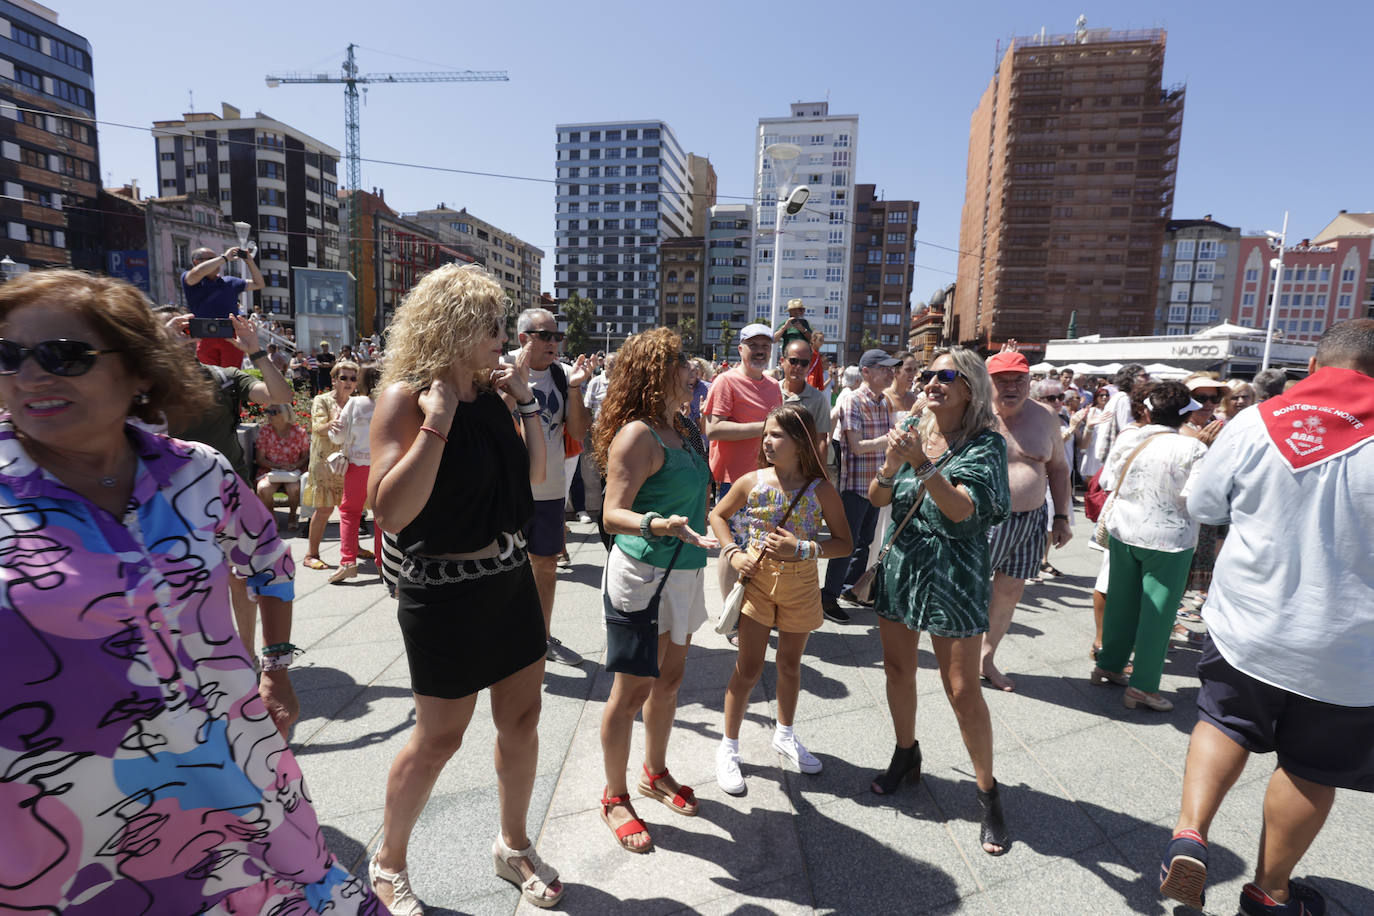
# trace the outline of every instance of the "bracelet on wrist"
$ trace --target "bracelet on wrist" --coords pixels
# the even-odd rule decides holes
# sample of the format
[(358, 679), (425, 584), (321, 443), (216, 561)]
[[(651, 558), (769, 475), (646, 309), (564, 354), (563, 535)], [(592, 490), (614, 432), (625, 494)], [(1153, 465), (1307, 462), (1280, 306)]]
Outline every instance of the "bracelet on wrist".
[(250, 361), (256, 361), (259, 359), (264, 358), (268, 355), (266, 349), (259, 349), (247, 355)]
[(1065, 514), (1056, 514), (1052, 515), (1054, 520), (1063, 520), (1067, 521), (1071, 518)]
[(892, 488), (894, 484), (894, 475), (883, 475), (880, 471), (875, 477), (875, 481), (880, 487), (887, 488)]
[(652, 532), (652, 520), (664, 518), (661, 514), (653, 511), (643, 513), (640, 522), (640, 532), (642, 537), (647, 540), (651, 540), (659, 537)]
[(535, 398), (531, 398), (526, 401), (516, 401), (516, 407), (529, 407), (538, 403)]
[(427, 425), (422, 425), (419, 431), (428, 433), (440, 439), (446, 444), (449, 442), (448, 437), (437, 429)]

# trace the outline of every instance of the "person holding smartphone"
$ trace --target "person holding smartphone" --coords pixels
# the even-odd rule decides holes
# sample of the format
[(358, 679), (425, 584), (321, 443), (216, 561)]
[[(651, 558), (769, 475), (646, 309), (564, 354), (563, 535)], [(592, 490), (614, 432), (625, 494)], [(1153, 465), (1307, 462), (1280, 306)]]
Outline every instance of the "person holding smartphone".
[[(192, 322), (192, 336), (197, 336), (196, 357), (201, 363), (226, 368), (241, 368), (243, 353), (231, 340), (235, 335), (228, 321), (230, 315), (237, 314), (238, 298), (242, 292), (262, 289), (266, 284), (248, 248), (230, 247), (222, 254), (216, 254), (212, 249), (201, 247), (192, 252), (192, 267), (181, 274), (181, 282), (186, 304), (196, 319), (222, 320), (230, 332), (224, 337), (211, 337), (197, 334), (196, 322)], [(247, 264), (250, 279), (221, 275), (222, 268), (236, 258)]]

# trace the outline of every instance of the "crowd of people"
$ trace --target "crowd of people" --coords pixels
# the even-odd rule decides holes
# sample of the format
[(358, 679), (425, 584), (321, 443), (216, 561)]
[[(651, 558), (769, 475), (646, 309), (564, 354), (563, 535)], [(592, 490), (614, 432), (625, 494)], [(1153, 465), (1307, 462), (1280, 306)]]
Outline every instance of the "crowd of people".
[[(692, 637), (708, 619), (706, 589), (718, 588), (737, 655), (724, 695), (715, 779), (728, 796), (745, 792), (738, 733), (773, 632), (777, 634), (775, 749), (787, 768), (818, 774), (823, 764), (794, 730), (809, 633), (863, 605), (875, 611), (895, 747), (868, 787), (886, 797), (921, 776), (916, 684), (921, 634), (926, 633), (972, 766), (982, 850), (998, 856), (1012, 848), (984, 686), (1016, 690), (995, 659), (1027, 583), (1058, 575), (1051, 552), (1070, 541), (1077, 494), (1099, 497), (1091, 684), (1120, 686), (1126, 709), (1170, 710), (1159, 681), (1179, 622), (1204, 621), (1197, 721), (1186, 763), (1180, 819), (1160, 862), (1160, 891), (1195, 908), (1203, 905), (1210, 825), (1251, 753), (1276, 753), (1256, 871), (1239, 904), (1245, 914), (1321, 913), (1320, 893), (1290, 877), (1342, 787), (1374, 792), (1374, 527), (1368, 524), (1374, 460), (1374, 319), (1329, 328), (1303, 381), (1221, 379), (1207, 373), (1160, 381), (1129, 365), (1109, 380), (1064, 374), (1036, 379), (1014, 341), (986, 358), (956, 346), (930, 360), (872, 348), (852, 368), (828, 367), (798, 299), (784, 325), (742, 328), (736, 365), (716, 372), (662, 327), (633, 336), (615, 353), (564, 360), (556, 315), (539, 308), (520, 313), (510, 349), (505, 294), (481, 268), (447, 265), (423, 277), (400, 304), (381, 352), (322, 345), (312, 358), (328, 383), (287, 381), (305, 361), (260, 346), (261, 322), (227, 313), (229, 334), (208, 347), (180, 309), (155, 310), (128, 284), (66, 270), (34, 272), (0, 286), (0, 493), (7, 718), (24, 725), (0, 740), (0, 771), (20, 774), (0, 852), (12, 869), (0, 902), (24, 910), (79, 901), (101, 911), (424, 913), (406, 861), (416, 825), (441, 772), (462, 744), (481, 692), (490, 694), (499, 810), (491, 867), (535, 907), (556, 906), (566, 891), (527, 833), (545, 663), (582, 664), (553, 634), (557, 568), (572, 517), (596, 522), (607, 548), (602, 587), (610, 693), (602, 714), (602, 818), (618, 847), (635, 854), (654, 848), (654, 831), (634, 808), (630, 788), (680, 817), (705, 814), (694, 790), (671, 776), (667, 756)], [(291, 684), (292, 537), (303, 505), (311, 508), (302, 565), (344, 583), (370, 557), (389, 570), (414, 693), (415, 725), (389, 770), (381, 839), (362, 882), (329, 856), (286, 736), (298, 710)], [(220, 276), (219, 267), (250, 252), (199, 252), (185, 282), (227, 302), (255, 281)], [(252, 455), (240, 448), (236, 424), (248, 404), (264, 409)], [(333, 569), (319, 553), (332, 509), (339, 508), (340, 563)], [(640, 770), (628, 773), (635, 719), (645, 730)], [(114, 843), (139, 862), (133, 870), (101, 853)], [(365, 509), (374, 513), (373, 550), (360, 545)], [(169, 854), (196, 836), (194, 857)]]

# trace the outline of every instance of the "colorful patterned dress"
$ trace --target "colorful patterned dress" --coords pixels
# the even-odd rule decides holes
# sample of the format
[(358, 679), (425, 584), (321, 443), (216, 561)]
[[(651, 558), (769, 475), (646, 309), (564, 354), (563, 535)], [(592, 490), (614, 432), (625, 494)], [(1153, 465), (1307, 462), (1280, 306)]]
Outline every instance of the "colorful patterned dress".
[[(310, 436), (302, 426), (293, 423), (288, 427), (285, 435), (278, 435), (272, 424), (265, 424), (259, 429), (256, 444), (256, 460), (259, 468), (276, 469), (295, 469), (307, 454), (311, 446)], [(260, 482), (265, 472), (257, 477)]]
[(235, 631), (226, 589), (230, 562), (247, 573), (250, 591), (291, 600), (294, 565), (267, 513), (223, 457), (209, 448), (128, 428), (140, 461), (128, 509), (121, 519), (99, 508), (38, 468), (18, 441), (8, 414), (0, 414), (0, 781), (0, 910), (92, 914), (376, 914), (385, 912), (369, 890), (329, 855), (297, 763), (260, 700), (253, 668)]
[[(1000, 434), (987, 429), (956, 450), (941, 466), (941, 473), (952, 485), (964, 485), (974, 505), (974, 514), (960, 523), (951, 521), (930, 498), (923, 498), (920, 506), (896, 540), (875, 581), (875, 609), (879, 615), (936, 636), (958, 638), (974, 636), (987, 631), (991, 576), (987, 529), (1009, 517), (1010, 501), (1005, 441)], [(903, 464), (894, 479), (892, 525), (901, 524), (921, 488), (910, 465)]]

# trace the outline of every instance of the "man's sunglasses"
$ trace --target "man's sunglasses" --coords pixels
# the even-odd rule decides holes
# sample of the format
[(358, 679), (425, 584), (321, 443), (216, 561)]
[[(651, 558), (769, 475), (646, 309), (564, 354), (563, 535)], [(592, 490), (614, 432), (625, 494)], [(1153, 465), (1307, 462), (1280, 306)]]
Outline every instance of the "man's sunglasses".
[(923, 370), (920, 374), (920, 380), (922, 385), (928, 384), (932, 379), (936, 379), (942, 384), (950, 384), (963, 375), (957, 370), (951, 369), (942, 369), (940, 370)]
[(809, 366), (811, 362), (810, 358), (792, 357), (786, 357), (786, 361), (793, 366), (800, 367)]
[(547, 342), (553, 341), (560, 342), (564, 341), (566, 334), (560, 331), (536, 330), (532, 330), (526, 333), (533, 337), (536, 337), (542, 341)]
[(81, 376), (91, 369), (97, 356), (121, 352), (114, 349), (98, 349), (83, 341), (64, 339), (44, 340), (29, 348), (8, 340), (0, 339), (0, 375), (13, 375), (18, 373), (25, 358), (33, 356), (41, 368), (51, 374), (66, 377)]

